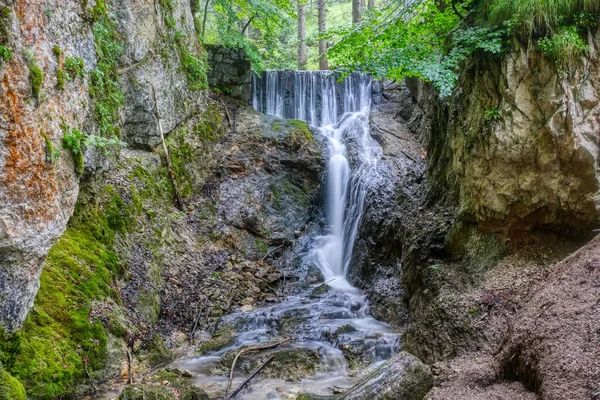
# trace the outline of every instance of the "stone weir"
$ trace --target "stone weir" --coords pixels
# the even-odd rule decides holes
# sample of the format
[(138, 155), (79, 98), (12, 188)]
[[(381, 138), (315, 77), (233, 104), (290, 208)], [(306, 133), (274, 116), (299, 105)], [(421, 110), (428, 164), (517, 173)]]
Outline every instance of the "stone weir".
[(303, 120), (314, 126), (322, 126), (334, 124), (344, 113), (349, 112), (360, 111), (361, 105), (370, 101), (371, 93), (371, 76), (367, 74), (353, 73), (340, 80), (341, 76), (338, 72), (326, 71), (288, 71), (263, 71), (261, 75), (255, 75), (253, 80), (252, 97), (252, 105), (258, 111), (283, 118)]

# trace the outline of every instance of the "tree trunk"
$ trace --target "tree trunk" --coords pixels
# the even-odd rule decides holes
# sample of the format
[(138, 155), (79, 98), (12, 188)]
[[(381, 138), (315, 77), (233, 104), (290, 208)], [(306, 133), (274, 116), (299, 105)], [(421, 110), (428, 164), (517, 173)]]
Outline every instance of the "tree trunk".
[(206, 0), (205, 5), (204, 11), (202, 24), (201, 31), (201, 40), (203, 44), (204, 42), (205, 32), (207, 17), (210, 0)]
[(298, 0), (298, 69), (303, 71), (306, 67), (307, 61), (306, 29), (306, 7), (305, 0)]
[[(320, 39), (318, 47), (319, 59), (319, 70), (328, 70), (329, 68), (327, 58), (327, 39)], [(319, 34), (324, 34), (326, 30), (326, 13), (325, 0), (318, 0), (318, 28)]]
[(368, 0), (368, 9), (374, 9), (374, 0)]
[(352, 20), (353, 24), (357, 24), (360, 22), (361, 16), (361, 0), (352, 0)]

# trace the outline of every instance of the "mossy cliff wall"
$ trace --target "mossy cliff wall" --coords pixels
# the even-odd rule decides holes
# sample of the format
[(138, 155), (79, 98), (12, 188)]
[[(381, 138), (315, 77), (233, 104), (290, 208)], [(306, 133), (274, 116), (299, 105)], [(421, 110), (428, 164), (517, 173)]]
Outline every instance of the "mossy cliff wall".
[(49, 0), (29, 1), (4, 1), (0, 2), (0, 44), (10, 55), (0, 61), (0, 324), (9, 332), (19, 328), (32, 304), (39, 285), (39, 278), (48, 249), (64, 231), (74, 208), (78, 193), (80, 174), (98, 172), (110, 166), (111, 145), (122, 139), (132, 146), (150, 148), (158, 143), (158, 133), (154, 116), (153, 86), (157, 91), (164, 129), (166, 134), (202, 105), (205, 97), (201, 89), (206, 86), (205, 67), (201, 50), (196, 39), (189, 1), (169, 0), (155, 4), (151, 1), (91, 1), (69, 2)]

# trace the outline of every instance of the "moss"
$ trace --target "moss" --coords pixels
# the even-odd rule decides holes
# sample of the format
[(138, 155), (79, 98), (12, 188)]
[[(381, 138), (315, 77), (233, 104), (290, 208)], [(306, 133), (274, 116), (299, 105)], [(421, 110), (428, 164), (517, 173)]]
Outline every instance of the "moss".
[(52, 50), (54, 55), (58, 58), (60, 58), (62, 51), (58, 45), (54, 45)]
[(24, 388), (22, 384), (16, 379), (3, 369), (0, 363), (0, 400), (26, 400), (26, 393)]
[(107, 349), (105, 328), (99, 316), (91, 312), (93, 302), (119, 298), (113, 290), (113, 282), (125, 272), (113, 248), (115, 235), (120, 231), (130, 230), (135, 220), (136, 206), (122, 201), (114, 189), (109, 188), (95, 195), (93, 199), (80, 199), (65, 233), (50, 250), (40, 281), (40, 288), (33, 307), (26, 320), (20, 333), (18, 353), (13, 356), (9, 372), (23, 383), (30, 397), (38, 399), (72, 398), (75, 386), (86, 381), (84, 362), (91, 371), (103, 368)]
[(212, 142), (220, 140), (225, 132), (225, 129), (222, 118), (217, 108), (214, 104), (210, 104), (203, 113), (199, 123), (193, 128), (193, 133), (201, 139), (205, 141)]
[[(175, 49), (179, 54), (179, 58), (181, 69), (186, 76), (189, 88), (193, 90), (200, 90), (208, 88), (207, 74), (206, 74), (208, 67), (206, 59), (206, 54), (202, 51), (198, 52), (190, 50), (188, 42), (195, 42), (194, 44), (199, 48), (199, 43), (196, 37), (188, 38), (186, 33), (182, 31), (173, 31), (176, 26), (176, 21), (173, 15), (174, 8), (174, 4), (172, 0), (159, 0), (162, 12), (163, 19), (168, 29), (169, 38)], [(168, 60), (170, 55), (166, 54), (162, 56)]]
[(85, 67), (84, 60), (79, 57), (75, 57), (69, 56), (65, 58), (64, 65), (65, 70), (69, 73), (69, 75), (72, 79), (81, 78), (85, 77)]
[(43, 84), (44, 79), (44, 75), (42, 69), (36, 64), (31, 64), (29, 67), (29, 73), (30, 71), (29, 77), (31, 85), (33, 98), (38, 98)]
[(297, 120), (289, 120), (288, 122), (294, 129), (291, 134), (297, 133), (295, 134), (300, 134), (306, 139), (310, 141), (314, 141), (315, 139), (307, 123), (303, 121)]
[(9, 47), (2, 45), (0, 45), (0, 60), (5, 61), (5, 62), (10, 60), (12, 57), (12, 51)]
[(169, 151), (172, 168), (177, 180), (177, 185), (181, 196), (185, 198), (191, 196), (193, 192), (193, 181), (192, 176), (187, 167), (189, 165), (193, 162), (196, 157), (195, 153), (190, 146), (185, 140), (186, 132), (183, 128), (170, 136), (166, 141)]
[(259, 238), (256, 238), (255, 241), (256, 246), (261, 253), (266, 254), (268, 253), (268, 244), (263, 240)]
[(89, 89), (90, 95), (93, 100), (94, 116), (102, 137), (120, 137), (119, 122), (119, 111), (124, 102), (124, 98), (119, 83), (117, 65), (122, 53), (121, 39), (116, 28), (116, 22), (109, 16), (104, 0), (98, 0), (92, 11), (92, 16), (95, 22), (93, 32), (97, 61), (96, 68), (90, 72), (90, 84)]
[(59, 90), (64, 90), (66, 80), (70, 79), (69, 78), (68, 74), (63, 70), (59, 68), (58, 70), (57, 68), (57, 83), (56, 88)]
[(10, 40), (9, 31), (10, 24), (11, 8), (6, 6), (0, 6), (0, 45), (4, 46), (8, 44)]
[(173, 360), (174, 357), (172, 352), (166, 346), (160, 336), (154, 334), (152, 340), (148, 343), (147, 348), (151, 355), (148, 361), (151, 367), (155, 367), (161, 365), (166, 364)]
[(55, 148), (51, 140), (47, 134), (42, 130), (40, 132), (44, 139), (46, 156), (46, 161), (50, 163), (57, 161), (61, 157), (60, 150), (59, 150)]

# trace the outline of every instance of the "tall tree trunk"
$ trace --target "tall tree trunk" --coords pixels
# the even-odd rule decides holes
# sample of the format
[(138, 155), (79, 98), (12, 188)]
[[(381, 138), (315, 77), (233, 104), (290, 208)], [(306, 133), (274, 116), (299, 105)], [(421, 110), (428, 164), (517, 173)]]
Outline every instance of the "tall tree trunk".
[(374, 9), (374, 0), (368, 0), (368, 9)]
[(361, 0), (352, 0), (352, 20), (353, 24), (357, 24), (360, 22), (361, 16)]
[(298, 69), (303, 71), (306, 67), (307, 61), (306, 29), (306, 7), (305, 0), (298, 0), (298, 60)]
[[(327, 39), (320, 39), (318, 47), (319, 53), (319, 70), (328, 70), (329, 68), (327, 58)], [(326, 11), (325, 0), (318, 0), (318, 28), (319, 34), (324, 34), (326, 30)]]
[(204, 11), (202, 24), (201, 31), (201, 40), (203, 44), (204, 42), (205, 32), (207, 17), (210, 0), (206, 0), (205, 5)]

